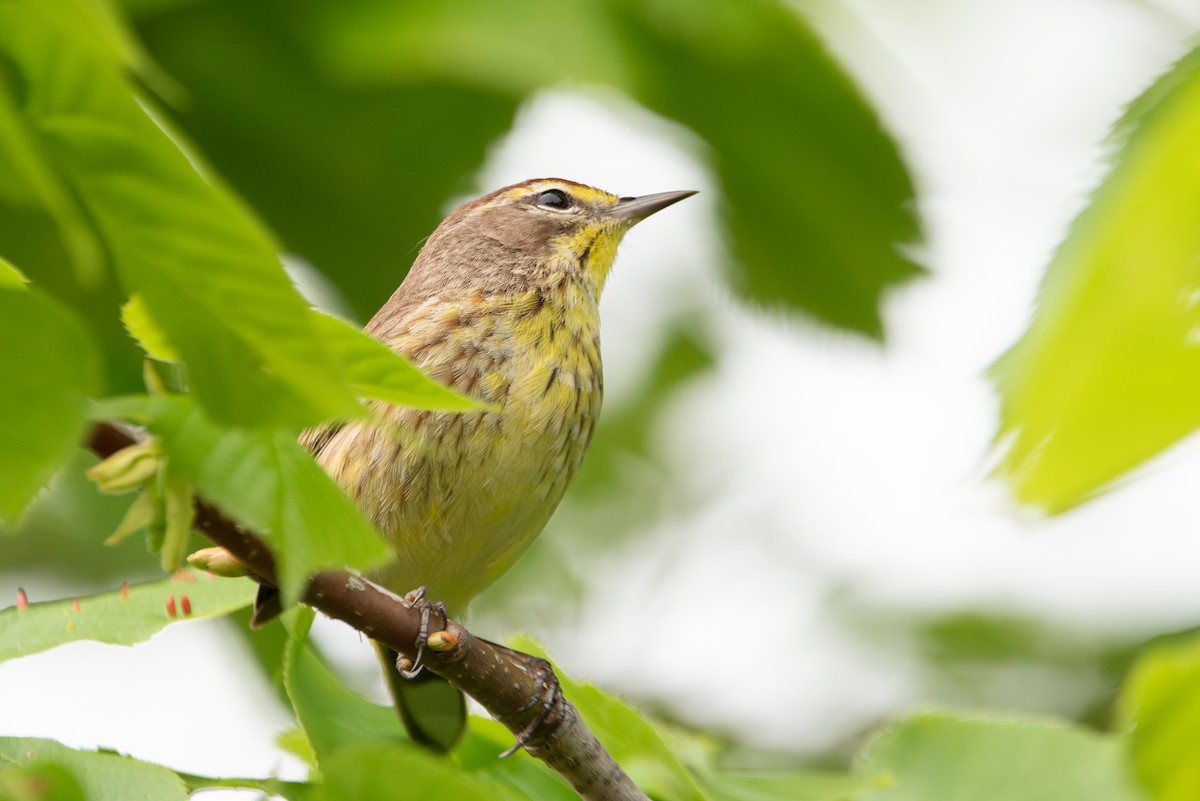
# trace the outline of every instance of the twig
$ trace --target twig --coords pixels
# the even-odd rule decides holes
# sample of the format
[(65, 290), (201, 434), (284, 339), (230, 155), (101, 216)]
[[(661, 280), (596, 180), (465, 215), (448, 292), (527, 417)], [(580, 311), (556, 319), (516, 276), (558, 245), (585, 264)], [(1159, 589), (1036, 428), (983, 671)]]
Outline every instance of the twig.
[[(422, 662), (427, 667), (470, 696), (518, 737), (519, 745), (562, 775), (586, 801), (649, 801), (593, 735), (573, 705), (566, 701), (549, 662), (475, 637), (460, 625), (435, 612), (429, 631), (443, 631), (447, 636), (438, 638), (441, 649), (426, 648)], [(416, 659), (415, 646), (421, 619), (419, 607), (406, 606), (398, 597), (357, 576), (341, 570), (326, 570), (313, 575), (302, 600), (326, 615), (340, 620), (410, 658)], [(215, 544), (226, 549), (263, 580), (275, 584), (274, 555), (256, 535), (232, 521), (202, 499), (197, 499), (195, 527)], [(86, 446), (103, 459), (138, 440), (117, 426), (101, 422), (90, 430)]]

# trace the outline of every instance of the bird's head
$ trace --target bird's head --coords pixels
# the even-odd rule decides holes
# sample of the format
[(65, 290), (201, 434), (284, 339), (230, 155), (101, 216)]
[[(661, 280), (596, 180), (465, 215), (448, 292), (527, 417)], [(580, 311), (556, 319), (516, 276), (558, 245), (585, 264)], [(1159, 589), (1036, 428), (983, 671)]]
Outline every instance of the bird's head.
[(437, 262), (439, 270), (460, 269), (475, 283), (518, 282), (567, 274), (592, 286), (598, 295), (612, 266), (619, 242), (630, 228), (653, 213), (696, 193), (692, 191), (667, 192), (637, 197), (619, 197), (609, 192), (563, 179), (533, 179), (501, 189), (462, 206), (452, 213), (429, 239), (414, 270), (422, 266), (422, 261)]

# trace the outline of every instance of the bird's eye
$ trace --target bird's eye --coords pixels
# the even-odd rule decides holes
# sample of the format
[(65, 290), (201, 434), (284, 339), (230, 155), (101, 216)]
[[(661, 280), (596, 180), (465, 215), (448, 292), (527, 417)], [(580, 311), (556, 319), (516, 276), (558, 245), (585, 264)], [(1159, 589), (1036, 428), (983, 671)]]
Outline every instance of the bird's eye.
[(568, 195), (563, 191), (556, 189), (552, 189), (541, 192), (537, 197), (537, 204), (543, 207), (564, 210), (570, 208), (572, 204)]

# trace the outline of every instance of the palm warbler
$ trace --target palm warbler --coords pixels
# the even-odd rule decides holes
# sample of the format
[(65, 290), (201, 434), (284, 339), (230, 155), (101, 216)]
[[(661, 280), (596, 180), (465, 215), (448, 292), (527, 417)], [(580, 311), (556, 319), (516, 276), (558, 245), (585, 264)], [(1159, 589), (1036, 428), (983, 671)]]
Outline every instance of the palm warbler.
[(600, 411), (601, 388), (599, 299), (620, 240), (635, 223), (694, 192), (668, 192), (627, 199), (570, 180), (539, 179), (507, 187), (458, 208), (432, 234), (402, 284), (368, 324), (366, 330), (444, 385), (493, 405), (494, 410), (454, 414), (378, 404), (376, 420), (316, 429), (305, 435), (304, 444), (396, 548), (396, 559), (372, 578), (398, 592), (425, 585), (427, 595), (455, 613), (514, 564), (546, 524), (579, 467)]
[[(441, 383), (490, 404), (492, 410), (463, 413), (430, 412), (376, 403), (373, 419), (323, 427), (305, 433), (302, 441), (395, 548), (395, 560), (370, 577), (399, 594), (423, 585), (429, 599), (443, 602), (451, 613), (461, 612), (469, 600), (509, 569), (544, 527), (577, 472), (593, 432), (601, 404), (602, 386), (598, 301), (622, 237), (638, 221), (695, 193), (684, 191), (620, 198), (602, 190), (559, 179), (535, 179), (504, 188), (454, 210), (429, 238), (404, 281), (367, 326), (367, 330)], [(393, 694), (404, 695), (404, 685), (393, 683)]]

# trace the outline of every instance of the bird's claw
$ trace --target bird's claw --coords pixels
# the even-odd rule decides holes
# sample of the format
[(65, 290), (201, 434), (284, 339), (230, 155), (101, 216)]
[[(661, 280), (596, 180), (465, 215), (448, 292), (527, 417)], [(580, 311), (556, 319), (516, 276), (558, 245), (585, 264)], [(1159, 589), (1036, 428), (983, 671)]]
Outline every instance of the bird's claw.
[(538, 659), (535, 664), (541, 689), (537, 696), (531, 700), (526, 709), (536, 704), (541, 705), (534, 717), (517, 735), (514, 744), (498, 756), (502, 759), (508, 757), (527, 745), (538, 735), (549, 715), (562, 698), (561, 689), (557, 678), (548, 664)]
[(396, 667), (401, 676), (408, 680), (419, 676), (425, 666), (423, 662), (430, 632), (430, 621), (432, 612), (436, 611), (445, 618), (445, 606), (440, 602), (432, 602), (424, 600), (425, 587), (421, 586), (411, 591), (404, 597), (403, 602), (407, 608), (413, 608), (419, 605), (421, 617), (418, 632), (414, 642), (416, 646), (416, 654), (415, 659), (411, 660), (402, 655), (398, 657)]

